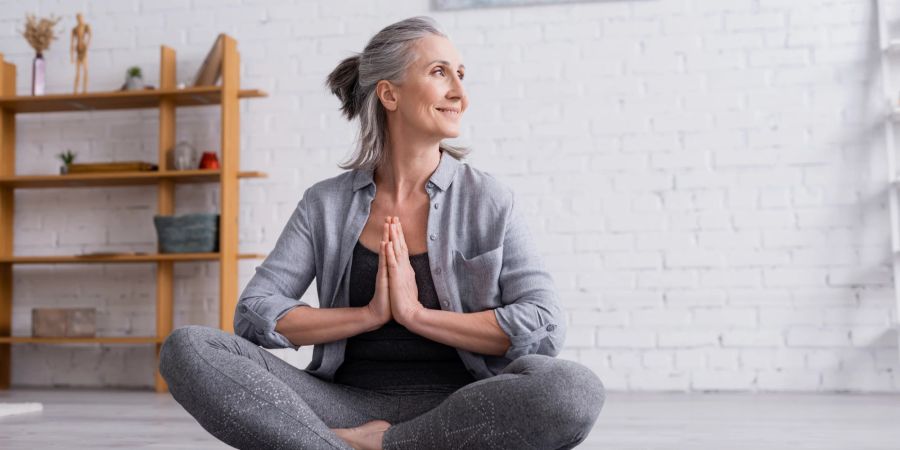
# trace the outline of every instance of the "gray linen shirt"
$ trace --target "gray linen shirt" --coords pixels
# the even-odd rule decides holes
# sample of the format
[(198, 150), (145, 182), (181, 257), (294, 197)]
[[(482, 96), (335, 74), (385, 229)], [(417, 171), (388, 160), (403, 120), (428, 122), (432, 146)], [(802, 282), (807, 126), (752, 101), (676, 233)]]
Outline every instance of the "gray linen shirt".
[[(552, 279), (544, 267), (512, 190), (487, 173), (480, 171), (442, 151), (439, 164), (426, 186), (430, 202), (426, 233), (428, 254), (434, 284), (442, 310), (466, 313), (493, 310), (500, 327), (510, 338), (511, 346), (503, 356), (486, 355), (457, 349), (464, 364), (477, 380), (498, 374), (515, 358), (527, 354), (558, 355), (564, 343), (567, 328), (564, 313), (559, 304)], [(371, 170), (355, 169), (316, 183), (305, 191), (271, 252), (259, 266), (241, 294), (234, 318), (234, 333), (266, 348), (300, 348), (274, 329), (276, 322), (294, 308), (309, 304), (299, 300), (315, 278), (321, 308), (348, 307), (350, 268), (353, 250), (368, 219), (376, 188)], [(312, 360), (305, 370), (329, 381), (343, 361), (346, 339), (314, 345)]]

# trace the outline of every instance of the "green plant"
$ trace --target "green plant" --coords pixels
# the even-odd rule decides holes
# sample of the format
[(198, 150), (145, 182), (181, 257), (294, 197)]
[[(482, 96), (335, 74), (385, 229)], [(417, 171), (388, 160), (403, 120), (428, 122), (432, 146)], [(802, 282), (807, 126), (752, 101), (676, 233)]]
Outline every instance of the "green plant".
[(74, 154), (69, 148), (65, 153), (59, 153), (57, 156), (62, 160), (64, 164), (68, 165), (72, 163), (74, 160), (76, 156), (75, 152)]
[(130, 77), (142, 77), (142, 72), (139, 66), (133, 66), (129, 68), (128, 67), (127, 74)]

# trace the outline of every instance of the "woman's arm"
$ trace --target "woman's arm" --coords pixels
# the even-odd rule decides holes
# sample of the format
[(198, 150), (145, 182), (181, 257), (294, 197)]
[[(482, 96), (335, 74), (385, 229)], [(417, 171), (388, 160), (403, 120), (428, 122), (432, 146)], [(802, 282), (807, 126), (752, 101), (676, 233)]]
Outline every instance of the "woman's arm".
[(276, 322), (289, 312), (301, 306), (311, 306), (306, 302), (299, 300), (312, 282), (316, 274), (315, 252), (312, 229), (309, 222), (310, 213), (308, 209), (309, 197), (311, 193), (309, 188), (303, 195), (283, 229), (273, 249), (262, 263), (256, 268), (255, 273), (242, 292), (236, 308), (233, 325), (235, 334), (266, 348), (300, 348), (275, 330)]
[(480, 354), (501, 356), (507, 353), (511, 343), (507, 335), (500, 327), (493, 310), (489, 310), (471, 313), (462, 313), (433, 309), (423, 308), (418, 310), (408, 323), (403, 325), (414, 333), (449, 346)]
[(510, 339), (501, 328), (493, 310), (470, 313), (463, 313), (425, 308), (418, 300), (418, 291), (415, 281), (415, 274), (409, 262), (408, 248), (399, 218), (395, 217), (389, 231), (390, 242), (386, 245), (391, 301), (391, 306), (394, 310), (393, 317), (396, 321), (414, 333), (440, 343), (471, 352), (490, 355), (505, 355), (511, 344)]
[(462, 313), (426, 309), (417, 302), (408, 300), (413, 296), (414, 277), (410, 275), (402, 227), (398, 224), (398, 231), (392, 231), (392, 240), (400, 244), (388, 247), (397, 251), (389, 251), (388, 264), (392, 279), (397, 277), (400, 290), (407, 295), (397, 295), (397, 301), (404, 304), (394, 316), (396, 320), (415, 333), (457, 348), (482, 354), (503, 356), (511, 360), (527, 354), (558, 355), (564, 342), (566, 333), (565, 315), (557, 299), (552, 279), (542, 265), (539, 253), (531, 238), (525, 219), (515, 205), (515, 195), (510, 190), (509, 205), (506, 212), (503, 240), (503, 257), (499, 280), (502, 306), (489, 310), (472, 313)]
[(368, 307), (320, 308), (309, 306), (301, 306), (293, 309), (276, 322), (275, 330), (286, 337), (294, 344), (299, 346), (310, 345), (332, 342), (379, 328), (383, 323), (374, 316)]

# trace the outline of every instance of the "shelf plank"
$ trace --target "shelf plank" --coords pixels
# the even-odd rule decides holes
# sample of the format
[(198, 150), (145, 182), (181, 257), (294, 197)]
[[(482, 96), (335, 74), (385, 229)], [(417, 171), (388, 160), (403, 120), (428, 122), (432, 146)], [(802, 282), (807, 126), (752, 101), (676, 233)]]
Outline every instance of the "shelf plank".
[(107, 336), (105, 337), (42, 337), (20, 336), (4, 336), (0, 338), (0, 343), (25, 343), (48, 344), (85, 343), (116, 344), (147, 344), (162, 343), (166, 338), (150, 337)]
[[(5, 177), (0, 177), (0, 187), (26, 188), (92, 187), (101, 186), (119, 186), (152, 185), (164, 180), (170, 180), (180, 183), (218, 182), (221, 174), (219, 169), (199, 170), (143, 171), (92, 173), (74, 173), (62, 175), (21, 175)], [(255, 171), (238, 172), (238, 178), (265, 178), (269, 176), (264, 172)]]
[[(207, 253), (176, 253), (124, 255), (104, 255), (100, 256), (80, 255), (15, 256), (7, 257), (0, 257), (0, 263), (21, 264), (46, 264), (69, 263), (139, 263), (169, 261), (191, 261), (218, 260), (221, 254), (214, 252)], [(263, 259), (267, 256), (262, 254), (246, 253), (237, 254), (238, 259)]]
[[(113, 91), (78, 94), (52, 94), (36, 96), (0, 96), (0, 108), (19, 113), (34, 113), (102, 110), (135, 109), (157, 108), (162, 99), (172, 99), (176, 106), (193, 106), (220, 105), (222, 93), (222, 86), (205, 86), (203, 87), (189, 87), (182, 89), (150, 89), (138, 91)], [(238, 98), (254, 98), (267, 96), (266, 92), (256, 89), (238, 90)]]

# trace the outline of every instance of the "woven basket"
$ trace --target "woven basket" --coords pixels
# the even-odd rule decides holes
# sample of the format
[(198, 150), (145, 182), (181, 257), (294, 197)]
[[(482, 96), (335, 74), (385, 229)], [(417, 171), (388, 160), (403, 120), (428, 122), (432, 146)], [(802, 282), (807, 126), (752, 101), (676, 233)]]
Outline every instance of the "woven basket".
[(183, 253), (206, 252), (218, 252), (219, 215), (208, 213), (195, 213), (176, 216), (166, 216), (154, 215), (154, 221), (158, 238), (158, 252), (163, 253)]

